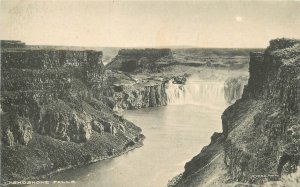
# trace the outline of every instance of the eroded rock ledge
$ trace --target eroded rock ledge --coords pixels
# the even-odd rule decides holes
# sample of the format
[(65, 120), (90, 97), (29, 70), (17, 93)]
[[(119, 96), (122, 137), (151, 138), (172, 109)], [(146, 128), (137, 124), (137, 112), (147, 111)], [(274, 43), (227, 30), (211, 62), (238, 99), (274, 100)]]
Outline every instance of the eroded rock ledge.
[(174, 182), (173, 180), (171, 186), (196, 186), (200, 185), (213, 186), (234, 186), (240, 184), (247, 184), (251, 183), (258, 184), (272, 180), (279, 180), (281, 175), (295, 172), (296, 166), (300, 164), (300, 96), (300, 41), (288, 39), (278, 39), (270, 41), (270, 46), (263, 53), (251, 53), (249, 70), (250, 74), (247, 87), (245, 87), (242, 98), (238, 100), (224, 111), (222, 118), (223, 133), (218, 136), (214, 135), (210, 144), (202, 149), (201, 153), (186, 164), (184, 173)]

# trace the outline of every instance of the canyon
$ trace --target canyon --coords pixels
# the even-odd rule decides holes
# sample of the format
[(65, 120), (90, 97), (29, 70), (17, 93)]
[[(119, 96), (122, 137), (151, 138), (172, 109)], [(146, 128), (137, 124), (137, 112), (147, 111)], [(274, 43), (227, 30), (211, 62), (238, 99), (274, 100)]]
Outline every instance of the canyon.
[[(184, 172), (170, 181), (169, 186), (220, 186), (244, 184), (261, 184), (269, 180), (279, 180), (279, 175), (294, 172), (298, 162), (299, 138), (299, 89), (299, 66), (300, 46), (298, 40), (278, 39), (272, 41), (264, 53), (259, 49), (232, 50), (226, 49), (120, 49), (115, 57), (105, 57), (112, 60), (106, 65), (102, 62), (103, 52), (97, 49), (39, 46), (29, 46), (19, 41), (6, 41), (1, 43), (1, 129), (3, 146), (1, 146), (2, 182), (18, 180), (39, 179), (53, 174), (59, 171), (118, 156), (143, 145), (145, 137), (140, 127), (127, 120), (124, 110), (133, 110), (160, 107), (163, 112), (165, 106), (174, 106), (196, 105), (198, 109), (213, 106), (229, 106), (222, 115), (222, 132), (216, 132), (211, 137), (211, 143), (190, 161), (186, 163)], [(131, 119), (140, 123), (140, 119), (132, 118)], [(147, 116), (147, 112), (140, 114)], [(142, 127), (148, 130), (147, 126)]]

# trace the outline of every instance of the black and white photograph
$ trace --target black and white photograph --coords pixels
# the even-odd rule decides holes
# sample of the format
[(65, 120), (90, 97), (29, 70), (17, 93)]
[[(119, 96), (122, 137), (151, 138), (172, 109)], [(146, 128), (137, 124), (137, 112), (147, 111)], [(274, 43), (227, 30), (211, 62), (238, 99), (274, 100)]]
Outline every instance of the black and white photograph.
[(0, 0), (0, 56), (1, 82), (0, 103), (0, 186), (7, 187), (300, 187), (300, 0), (103, 0)]

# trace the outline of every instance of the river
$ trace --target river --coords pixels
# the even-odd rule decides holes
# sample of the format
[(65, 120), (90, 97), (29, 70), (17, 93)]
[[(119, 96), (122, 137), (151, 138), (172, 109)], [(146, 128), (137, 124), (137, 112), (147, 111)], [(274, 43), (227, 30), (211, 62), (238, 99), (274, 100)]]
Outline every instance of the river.
[[(203, 146), (209, 144), (211, 136), (213, 132), (221, 132), (221, 115), (227, 105), (224, 99), (223, 82), (218, 82), (198, 80), (199, 81), (188, 81), (186, 86), (181, 86), (170, 84), (167, 89), (169, 104), (168, 106), (153, 108), (149, 108), (132, 111), (126, 111), (124, 115), (129, 120), (141, 127), (146, 138), (143, 147), (136, 149), (116, 158), (102, 161), (82, 167), (62, 172), (52, 177), (51, 180), (74, 180), (77, 182), (71, 186), (85, 187), (162, 187), (166, 186), (169, 180), (183, 171), (185, 163), (193, 158), (192, 157), (199, 153)], [(54, 185), (57, 186), (69, 186), (71, 185)]]

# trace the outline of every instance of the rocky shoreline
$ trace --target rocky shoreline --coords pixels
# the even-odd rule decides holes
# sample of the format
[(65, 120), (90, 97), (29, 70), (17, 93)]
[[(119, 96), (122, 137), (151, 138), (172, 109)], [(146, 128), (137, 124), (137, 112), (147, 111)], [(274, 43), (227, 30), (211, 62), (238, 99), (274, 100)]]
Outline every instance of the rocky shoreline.
[[(112, 159), (119, 156), (123, 155), (133, 150), (142, 146), (143, 146), (143, 142), (141, 141), (128, 148), (122, 152), (111, 156), (101, 156), (85, 163), (79, 164), (80, 165), (69, 166), (61, 168), (59, 168), (53, 171), (50, 171), (49, 173), (38, 176), (27, 178), (22, 179), (21, 181), (28, 181), (26, 180), (32, 181), (36, 180), (37, 181), (41, 181), (46, 180), (59, 173), (70, 170), (86, 166), (90, 164), (94, 163), (108, 159)], [(4, 186), (8, 186), (14, 181), (10, 181), (11, 183), (4, 184), (0, 184)]]

